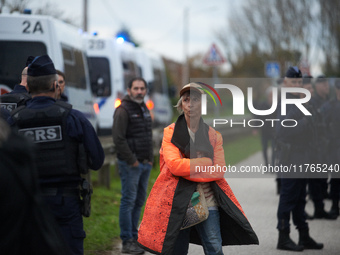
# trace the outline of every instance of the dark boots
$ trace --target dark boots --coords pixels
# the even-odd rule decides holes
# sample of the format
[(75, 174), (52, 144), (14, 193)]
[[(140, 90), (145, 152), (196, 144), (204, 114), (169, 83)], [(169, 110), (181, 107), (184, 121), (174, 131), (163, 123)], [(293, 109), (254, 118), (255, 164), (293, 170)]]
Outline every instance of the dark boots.
[(323, 219), (334, 220), (338, 217), (337, 216), (326, 212), (323, 207), (321, 208), (315, 208), (314, 218), (317, 219)]
[(133, 254), (144, 254), (144, 250), (139, 246), (136, 240), (132, 239), (128, 240), (123, 242), (123, 246), (121, 251), (122, 253)]
[(277, 247), (277, 249), (281, 250), (298, 251), (303, 251), (304, 247), (300, 245), (298, 245), (291, 240), (289, 236), (289, 229), (284, 229), (286, 230), (280, 230), (279, 233), (279, 237)]
[(336, 199), (332, 199), (332, 205), (331, 209), (329, 213), (330, 215), (337, 218), (339, 215), (339, 200), (338, 198)]
[(299, 230), (299, 243), (297, 243), (305, 248), (303, 249), (322, 249), (324, 245), (322, 243), (318, 243), (309, 236), (309, 230), (308, 228), (304, 228), (306, 229)]

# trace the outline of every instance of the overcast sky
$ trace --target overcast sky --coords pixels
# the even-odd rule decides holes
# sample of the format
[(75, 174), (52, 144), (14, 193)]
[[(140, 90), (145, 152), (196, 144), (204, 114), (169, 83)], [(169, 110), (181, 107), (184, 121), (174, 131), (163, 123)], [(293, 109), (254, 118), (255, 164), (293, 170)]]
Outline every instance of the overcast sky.
[[(187, 9), (189, 14), (187, 17), (188, 21), (187, 29), (189, 38), (188, 49), (189, 56), (199, 53), (206, 54), (214, 42), (225, 57), (225, 53), (223, 47), (217, 38), (217, 31), (228, 33), (227, 18), (236, 11), (238, 11), (243, 1), (225, 0), (117, 0), (88, 0), (88, 28), (89, 32), (97, 31), (99, 35), (108, 36), (114, 36), (124, 26), (130, 31), (132, 35), (144, 48), (153, 50), (165, 57), (182, 62), (184, 59), (184, 45), (183, 41), (184, 27), (184, 10)], [(82, 26), (83, 16), (83, 0), (43, 0), (51, 2), (53, 6), (64, 11), (64, 17), (70, 18), (74, 19), (79, 26)], [(318, 54), (316, 59), (313, 59), (311, 68), (314, 75), (319, 74), (320, 70), (319, 61), (323, 59)], [(30, 0), (29, 7), (33, 10), (40, 5), (42, 0)], [(222, 66), (227, 71), (230, 67), (228, 63)]]
[[(199, 52), (204, 54), (208, 51), (212, 43), (216, 43), (223, 53), (223, 47), (219, 43), (216, 37), (216, 31), (226, 28), (226, 17), (231, 8), (235, 8), (235, 1), (228, 0), (130, 0), (88, 0), (88, 31), (97, 31), (100, 35), (113, 36), (123, 25), (128, 28), (136, 40), (145, 48), (151, 49), (166, 57), (179, 61), (184, 60), (183, 37), (184, 9), (188, 8), (188, 18), (189, 44), (188, 46), (189, 56)], [(80, 25), (82, 24), (83, 0), (46, 0), (52, 2), (57, 7), (65, 11), (64, 17), (74, 17)], [(32, 9), (41, 3), (41, 0), (31, 0), (30, 4)]]

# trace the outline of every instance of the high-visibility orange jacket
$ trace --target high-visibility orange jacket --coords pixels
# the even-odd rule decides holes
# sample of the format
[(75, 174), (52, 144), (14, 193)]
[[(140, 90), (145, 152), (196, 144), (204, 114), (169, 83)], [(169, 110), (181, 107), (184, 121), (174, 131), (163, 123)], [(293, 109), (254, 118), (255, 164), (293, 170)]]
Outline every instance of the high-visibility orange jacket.
[[(146, 250), (156, 254), (172, 254), (174, 244), (179, 233), (186, 211), (188, 205), (192, 195), (196, 191), (197, 182), (211, 182), (211, 186), (214, 192), (215, 198), (219, 205), (221, 227), (222, 245), (258, 244), (259, 242), (257, 237), (246, 217), (240, 205), (228, 184), (221, 174), (216, 176), (210, 176), (206, 174), (201, 174), (195, 175), (194, 170), (196, 165), (203, 166), (209, 166), (213, 165), (225, 166), (224, 154), (222, 136), (212, 128), (208, 127), (208, 138), (213, 148), (214, 152), (213, 161), (207, 157), (197, 158), (191, 159), (183, 157), (183, 153), (173, 143), (173, 137), (175, 125), (174, 123), (164, 129), (164, 133), (162, 145), (160, 152), (160, 173), (153, 187), (147, 200), (143, 218), (139, 229), (138, 238), (138, 242)], [(198, 234), (194, 228), (191, 229), (190, 243), (201, 244)]]

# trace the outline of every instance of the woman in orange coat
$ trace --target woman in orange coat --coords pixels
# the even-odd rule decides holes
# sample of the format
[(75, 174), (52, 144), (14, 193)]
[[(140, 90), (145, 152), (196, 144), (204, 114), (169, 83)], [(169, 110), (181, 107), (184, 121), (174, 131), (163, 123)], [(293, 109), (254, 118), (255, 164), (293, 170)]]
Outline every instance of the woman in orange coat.
[[(189, 242), (202, 245), (204, 250), (205, 254), (223, 254), (222, 245), (258, 244), (258, 239), (247, 219), (241, 207), (228, 184), (223, 177), (223, 172), (211, 174), (205, 170), (197, 171), (197, 169), (206, 169), (210, 167), (225, 166), (222, 136), (212, 128), (205, 124), (201, 117), (201, 96), (202, 90), (199, 84), (191, 83), (184, 86), (180, 92), (180, 99), (176, 107), (183, 112), (178, 118), (176, 122), (165, 128), (162, 146), (160, 150), (160, 173), (151, 191), (147, 201), (142, 222), (138, 234), (138, 242), (144, 249), (156, 254), (180, 255), (188, 253)], [(194, 192), (199, 189), (203, 190), (210, 216), (204, 221), (187, 229), (181, 229), (188, 205)]]

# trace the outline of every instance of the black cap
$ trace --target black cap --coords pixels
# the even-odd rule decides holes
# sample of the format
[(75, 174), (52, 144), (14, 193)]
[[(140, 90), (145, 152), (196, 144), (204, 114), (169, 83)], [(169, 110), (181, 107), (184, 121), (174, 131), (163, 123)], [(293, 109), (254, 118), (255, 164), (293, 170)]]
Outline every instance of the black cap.
[(56, 70), (52, 61), (48, 55), (45, 55), (41, 56), (35, 57), (31, 63), (28, 67), (28, 76), (33, 76), (35, 77), (40, 76), (44, 76), (48, 75), (57, 74)]
[(287, 71), (285, 77), (290, 78), (302, 78), (302, 74), (298, 67), (296, 66), (290, 66)]
[(25, 64), (26, 68), (29, 64), (31, 64), (35, 57), (33, 56), (29, 56), (26, 61), (26, 66)]
[(319, 75), (316, 80), (316, 83), (320, 83), (328, 81), (327, 80), (327, 79), (325, 75)]
[(309, 75), (305, 75), (301, 78), (303, 78), (303, 84), (308, 84), (312, 83), (313, 76)]

